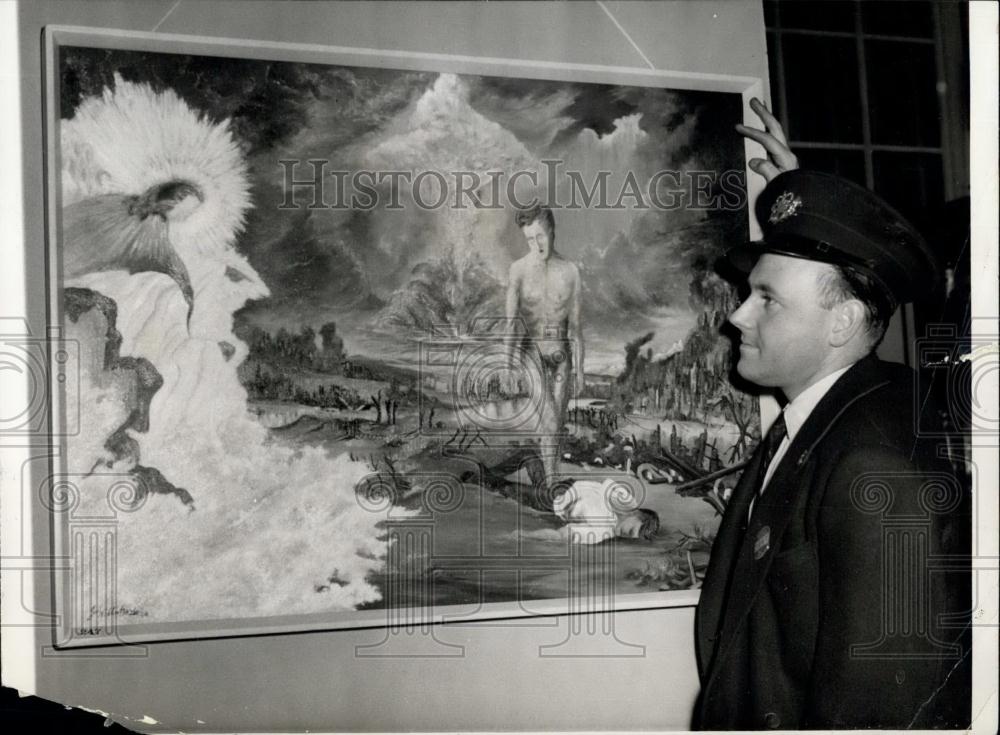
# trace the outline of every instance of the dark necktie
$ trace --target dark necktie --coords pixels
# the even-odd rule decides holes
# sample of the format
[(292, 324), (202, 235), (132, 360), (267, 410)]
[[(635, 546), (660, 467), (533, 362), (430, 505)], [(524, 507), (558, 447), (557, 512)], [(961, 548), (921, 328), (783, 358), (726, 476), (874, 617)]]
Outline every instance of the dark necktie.
[(762, 443), (762, 460), (759, 467), (755, 485), (754, 496), (755, 503), (760, 498), (768, 469), (779, 447), (787, 435), (787, 428), (783, 412), (781, 412), (769, 430)]

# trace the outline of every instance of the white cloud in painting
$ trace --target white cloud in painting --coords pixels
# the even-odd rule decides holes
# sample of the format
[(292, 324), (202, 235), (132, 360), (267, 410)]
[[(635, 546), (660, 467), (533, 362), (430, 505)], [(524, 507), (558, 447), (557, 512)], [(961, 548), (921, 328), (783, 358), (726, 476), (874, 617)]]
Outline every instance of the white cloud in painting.
[[(502, 245), (510, 228), (510, 209), (477, 209), (464, 197), (461, 208), (456, 208), (454, 172), (467, 171), (476, 173), (485, 184), (477, 192), (483, 202), (489, 204), (495, 197), (487, 171), (502, 171), (507, 176), (517, 170), (537, 170), (539, 163), (513, 133), (479, 113), (470, 105), (465, 81), (453, 74), (442, 74), (414, 105), (390, 123), (384, 132), (365, 141), (368, 148), (363, 157), (363, 167), (377, 171), (410, 171), (415, 178), (420, 172), (433, 171), (442, 173), (449, 190), (446, 204), (430, 212), (420, 211), (409, 196), (409, 187), (404, 184), (401, 200), (405, 210), (379, 212), (380, 248), (407, 248), (409, 260), (447, 257), (455, 260), (458, 272), (472, 259), (479, 259), (496, 278), (504, 278), (513, 254)], [(427, 177), (420, 196), (426, 204), (440, 199), (439, 178)]]

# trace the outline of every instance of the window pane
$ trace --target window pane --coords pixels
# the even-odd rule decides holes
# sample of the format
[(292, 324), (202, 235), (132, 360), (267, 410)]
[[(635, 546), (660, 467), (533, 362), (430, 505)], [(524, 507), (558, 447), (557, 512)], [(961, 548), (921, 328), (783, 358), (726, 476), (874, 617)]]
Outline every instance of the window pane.
[(820, 142), (862, 142), (856, 42), (851, 38), (829, 38), (791, 34), (782, 34), (783, 64), (786, 83), (785, 91), (789, 114), (789, 136), (797, 140)]
[(863, 186), (866, 185), (864, 162), (864, 155), (862, 151), (826, 149), (798, 148), (795, 152), (802, 168), (831, 173), (853, 181)]
[(933, 45), (892, 41), (866, 41), (866, 64), (868, 75), (870, 122), (873, 142), (877, 144), (912, 145), (935, 147), (940, 145), (940, 114), (936, 88), (936, 68)]
[(780, 17), (781, 28), (855, 32), (855, 3), (847, 0), (824, 0), (803, 2), (799, 0), (794, 2), (782, 2), (779, 9)]
[(763, 6), (765, 25), (769, 28), (776, 26), (776, 10), (777, 0), (765, 0)]
[[(771, 108), (775, 115), (780, 117), (782, 109), (782, 89), (779, 81), (778, 64), (778, 50), (777, 45), (781, 41), (776, 33), (767, 33), (768, 62), (771, 98)], [(783, 124), (787, 122), (782, 120)]]
[(875, 191), (914, 222), (920, 222), (925, 211), (941, 207), (944, 197), (942, 157), (938, 154), (875, 151), (873, 158)]
[(933, 38), (933, 18), (931, 2), (908, 0), (866, 0), (861, 3), (863, 29), (867, 33), (928, 38)]

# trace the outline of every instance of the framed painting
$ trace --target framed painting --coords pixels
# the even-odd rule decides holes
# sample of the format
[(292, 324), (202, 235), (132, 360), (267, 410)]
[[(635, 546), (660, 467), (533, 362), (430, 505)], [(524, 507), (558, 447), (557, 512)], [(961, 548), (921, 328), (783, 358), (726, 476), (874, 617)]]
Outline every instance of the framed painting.
[(46, 40), (50, 307), (61, 336), (53, 421), (64, 443), (39, 496), (51, 512), (55, 554), (68, 562), (56, 579), (61, 646), (92, 646), (134, 641), (328, 628), (394, 626), (694, 604), (728, 494), (760, 434), (759, 402), (734, 382), (725, 323), (737, 296), (714, 267), (724, 248), (751, 235), (745, 141), (733, 131), (752, 96), (763, 96), (759, 79), (351, 49), (238, 43), (215, 39), (49, 27)]

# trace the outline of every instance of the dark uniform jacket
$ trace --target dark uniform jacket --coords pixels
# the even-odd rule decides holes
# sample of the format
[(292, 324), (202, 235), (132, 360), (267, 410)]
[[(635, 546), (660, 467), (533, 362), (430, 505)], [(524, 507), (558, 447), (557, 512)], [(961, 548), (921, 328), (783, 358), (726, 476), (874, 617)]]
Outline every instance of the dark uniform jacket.
[(696, 642), (702, 689), (693, 722), (700, 729), (961, 727), (969, 722), (968, 666), (972, 659), (967, 649), (969, 601), (967, 547), (970, 525), (968, 500), (953, 475), (929, 447), (915, 442), (913, 379), (909, 368), (867, 357), (850, 368), (819, 402), (793, 440), (748, 520), (748, 511), (761, 458), (758, 450), (734, 491), (715, 540), (697, 612)]

